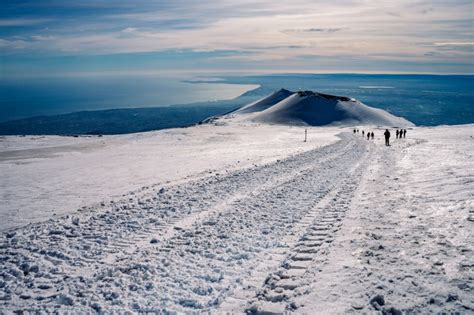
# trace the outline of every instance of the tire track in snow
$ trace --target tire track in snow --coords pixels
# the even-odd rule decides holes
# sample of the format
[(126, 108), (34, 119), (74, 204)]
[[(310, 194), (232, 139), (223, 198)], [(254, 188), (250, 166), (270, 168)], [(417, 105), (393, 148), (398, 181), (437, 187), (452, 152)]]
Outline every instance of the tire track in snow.
[(169, 187), (164, 190), (153, 188), (141, 194), (129, 194), (126, 199), (102, 205), (102, 209), (36, 224), (5, 234), (5, 241), (0, 246), (2, 265), (0, 269), (0, 297), (2, 308), (10, 310), (32, 309), (36, 310), (62, 308), (78, 311), (107, 310), (157, 311), (164, 310), (185, 311), (212, 309), (217, 306), (250, 275), (250, 270), (262, 262), (265, 254), (277, 248), (287, 249), (286, 238), (297, 232), (293, 229), (347, 174), (347, 170), (363, 156), (365, 148), (363, 140), (344, 134), (342, 140), (330, 146), (302, 153), (274, 163)]
[[(280, 314), (296, 310), (299, 305), (293, 301), (294, 297), (304, 295), (310, 284), (304, 276), (309, 268), (313, 269), (324, 260), (335, 234), (341, 227), (345, 213), (349, 208), (353, 196), (358, 186), (366, 157), (363, 157), (347, 171), (347, 176), (341, 179), (329, 193), (302, 219), (293, 236), (287, 240), (288, 252), (284, 255), (275, 252), (270, 255), (273, 259), (263, 264), (255, 271), (251, 281), (245, 286), (238, 289), (221, 304), (219, 311), (258, 314)], [(280, 261), (274, 259), (280, 255)], [(271, 269), (269, 274), (263, 271)]]
[[(158, 228), (151, 228), (153, 233), (146, 233), (149, 238), (150, 234), (158, 240), (162, 241), (175, 235), (177, 231), (189, 227), (199, 221), (202, 221), (211, 216), (215, 215), (220, 211), (232, 203), (250, 195), (255, 195), (262, 191), (267, 190), (286, 183), (296, 176), (304, 172), (313, 171), (315, 167), (306, 156), (303, 160), (299, 160), (297, 164), (292, 161), (288, 161), (272, 163), (271, 171), (268, 173), (268, 167), (265, 166), (256, 170), (252, 169), (237, 176), (241, 178), (238, 183), (244, 186), (238, 188), (233, 194), (229, 194), (227, 198), (210, 205), (208, 208), (202, 207), (179, 218), (175, 218), (167, 223)], [(138, 248), (141, 250), (150, 244), (145, 236), (140, 238), (135, 238), (124, 251), (128, 255)], [(284, 165), (282, 166), (291, 169), (287, 172), (282, 173), (274, 169), (278, 164), (287, 162), (291, 165)], [(331, 160), (334, 148), (326, 151), (327, 156), (321, 157), (320, 162)], [(116, 255), (113, 253), (103, 260), (113, 262)], [(340, 155), (340, 150), (346, 151), (351, 149), (344, 145), (337, 149)], [(266, 171), (266, 174), (259, 174), (262, 170)], [(192, 184), (196, 183), (193, 180)]]
[[(316, 172), (301, 175), (288, 182), (231, 204), (229, 208), (207, 221), (197, 224), (190, 228), (179, 233), (156, 250), (156, 254), (166, 252), (170, 255), (163, 255), (165, 267), (161, 271), (164, 276), (171, 278), (165, 288), (158, 288), (159, 294), (163, 309), (187, 312), (215, 308), (244, 279), (249, 276), (248, 271), (261, 261), (261, 256), (266, 250), (284, 246), (284, 238), (294, 231), (294, 227), (314, 205), (331, 190), (333, 185), (346, 176), (346, 171), (355, 160), (360, 159), (364, 148), (353, 143), (352, 153), (342, 152), (325, 163), (320, 164)], [(137, 306), (140, 311), (157, 311), (157, 301), (142, 300)], [(132, 272), (130, 277), (136, 281), (140, 277), (141, 271), (138, 273)], [(141, 259), (146, 260), (147, 255)]]
[[(345, 212), (348, 209), (350, 201), (356, 188), (358, 181), (358, 177), (350, 177), (348, 181), (343, 184), (344, 186), (339, 188), (324, 201), (322, 205), (318, 205), (317, 209), (318, 215), (304, 233), (289, 253), (279, 269), (268, 276), (265, 281), (263, 288), (257, 293), (257, 298), (252, 300), (247, 310), (253, 313), (264, 313), (269, 310), (294, 311), (300, 306), (292, 300), (294, 297), (304, 295), (310, 284), (309, 280), (304, 277), (309, 268), (314, 268), (324, 260), (324, 257), (330, 249), (330, 244), (334, 238), (334, 234), (338, 231), (342, 224)], [(260, 304), (261, 300), (265, 303)]]

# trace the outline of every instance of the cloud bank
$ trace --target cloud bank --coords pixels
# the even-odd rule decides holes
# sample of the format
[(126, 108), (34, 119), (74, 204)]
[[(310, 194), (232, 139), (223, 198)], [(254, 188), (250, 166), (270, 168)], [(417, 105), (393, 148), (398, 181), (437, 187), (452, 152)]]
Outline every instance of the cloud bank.
[[(250, 1), (246, 0), (202, 1), (185, 0), (167, 1), (86, 1), (78, 4), (59, 0), (40, 1), (7, 1), (0, 15), (0, 43), (4, 71), (13, 71), (16, 66), (26, 70), (28, 62), (36, 65), (35, 69), (46, 69), (51, 59), (76, 55), (77, 59), (90, 60), (102, 55), (115, 56), (130, 55), (129, 63), (145, 66), (139, 58), (143, 53), (156, 55), (156, 70), (160, 69), (160, 58), (175, 53), (175, 69), (181, 69), (180, 63), (199, 62), (201, 66), (192, 65), (194, 69), (229, 71), (246, 68), (268, 72), (272, 69), (326, 71), (364, 71), (395, 72), (410, 69), (421, 72), (473, 72), (473, 2), (464, 0), (438, 1), (417, 0), (413, 1), (338, 0), (330, 1)], [(154, 67), (153, 62), (147, 62), (146, 67)], [(97, 71), (101, 70), (100, 65), (96, 65)], [(185, 56), (179, 54), (185, 50)]]

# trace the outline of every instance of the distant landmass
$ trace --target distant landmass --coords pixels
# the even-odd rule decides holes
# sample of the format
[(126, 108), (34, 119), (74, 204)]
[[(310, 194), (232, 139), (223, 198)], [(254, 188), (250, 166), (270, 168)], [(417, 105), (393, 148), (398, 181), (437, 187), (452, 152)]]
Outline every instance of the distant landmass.
[(190, 126), (198, 123), (211, 116), (220, 115), (233, 110), (258, 98), (260, 94), (256, 92), (250, 91), (232, 100), (196, 103), (183, 105), (174, 105), (162, 107), (155, 107), (124, 109), (117, 109), (75, 112), (66, 114), (38, 116), (4, 122), (0, 122), (0, 135), (101, 135), (124, 134)]
[(148, 108), (103, 110), (97, 111), (85, 111), (59, 115), (45, 116), (40, 116), (11, 121), (0, 123), (0, 135), (102, 135), (120, 134), (141, 132), (171, 128), (182, 127), (193, 125), (210, 116), (221, 114), (236, 107), (236, 105), (224, 103), (217, 105), (175, 106)]
[[(404, 118), (419, 126), (452, 125), (474, 123), (474, 113), (472, 87), (474, 83), (474, 76), (466, 75), (439, 76), (433, 75), (377, 75), (355, 74), (281, 74), (273, 75), (222, 77), (218, 83), (259, 85), (260, 87), (249, 91), (232, 100), (218, 101), (159, 107), (152, 107), (90, 111), (83, 111), (67, 114), (48, 116), (39, 116), (3, 122), (0, 122), (0, 135), (40, 135), (121, 134), (190, 126), (212, 116), (217, 116), (242, 107), (263, 98), (284, 87), (294, 91), (314, 90), (321, 94), (346, 95), (372, 107), (381, 109), (393, 115)], [(196, 85), (195, 89), (204, 88), (208, 82), (216, 82), (215, 78), (207, 80), (192, 80), (188, 82)], [(289, 96), (289, 91), (282, 91), (277, 95), (269, 102), (280, 101)], [(265, 102), (258, 105), (265, 106)]]

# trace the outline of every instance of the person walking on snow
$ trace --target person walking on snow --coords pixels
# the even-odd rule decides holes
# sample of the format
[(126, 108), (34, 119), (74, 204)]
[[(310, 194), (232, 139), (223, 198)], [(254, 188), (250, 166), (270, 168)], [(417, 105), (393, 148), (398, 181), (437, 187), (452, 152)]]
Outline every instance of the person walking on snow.
[(371, 134), (369, 131), (367, 134), (367, 140), (370, 140), (370, 136)]
[(396, 139), (400, 138), (399, 137), (399, 131), (397, 128), (396, 133)]
[(403, 131), (403, 138), (407, 137), (406, 136), (406, 132), (407, 132), (405, 128)]
[(364, 136), (364, 130), (362, 130), (362, 136)]
[(371, 132), (371, 139), (374, 140), (374, 132)]
[(386, 131), (384, 133), (385, 138), (385, 142), (386, 146), (389, 146), (390, 133), (388, 129), (386, 129)]

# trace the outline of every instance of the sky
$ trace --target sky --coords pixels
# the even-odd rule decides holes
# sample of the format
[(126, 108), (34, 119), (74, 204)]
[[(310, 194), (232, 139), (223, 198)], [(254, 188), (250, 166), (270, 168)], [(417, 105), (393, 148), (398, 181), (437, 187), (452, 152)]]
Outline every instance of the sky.
[(3, 78), (27, 76), (117, 74), (140, 73), (145, 74), (214, 73), (312, 73), (331, 72), (348, 73), (352, 72), (373, 73), (474, 73), (474, 2), (470, 0), (351, 0), (313, 1), (303, 0), (281, 1), (259, 0), (255, 1), (241, 0), (148, 0), (120, 1), (116, 0), (80, 1), (47, 0), (17, 1), (3, 0), (0, 15), (0, 74)]

